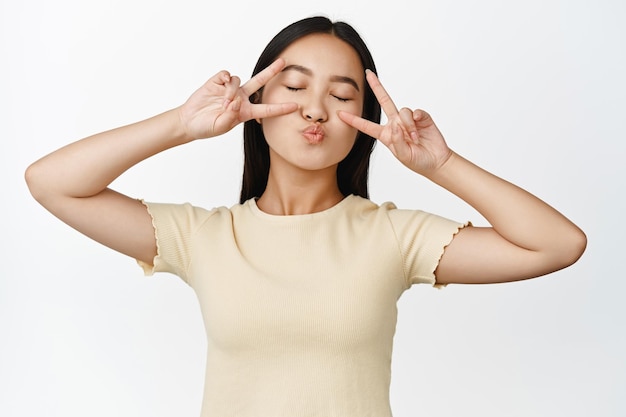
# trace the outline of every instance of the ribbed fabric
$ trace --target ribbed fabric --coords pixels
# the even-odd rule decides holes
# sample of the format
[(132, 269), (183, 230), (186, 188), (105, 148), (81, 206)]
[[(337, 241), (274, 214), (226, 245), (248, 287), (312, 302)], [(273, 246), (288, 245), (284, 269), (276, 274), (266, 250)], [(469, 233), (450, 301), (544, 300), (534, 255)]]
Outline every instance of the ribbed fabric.
[(306, 215), (282, 216), (269, 215), (258, 209), (254, 200), (232, 207), (207, 210), (189, 205), (145, 203), (155, 226), (158, 248), (153, 266), (140, 263), (147, 275), (157, 271), (170, 272), (179, 276), (195, 290), (201, 307), (208, 340), (205, 388), (201, 417), (391, 417), (389, 402), (391, 354), (397, 314), (396, 303), (402, 292), (415, 283), (435, 284), (434, 271), (445, 247), (463, 225), (422, 211), (397, 210), (390, 202), (380, 206), (358, 196), (349, 196), (328, 210)]

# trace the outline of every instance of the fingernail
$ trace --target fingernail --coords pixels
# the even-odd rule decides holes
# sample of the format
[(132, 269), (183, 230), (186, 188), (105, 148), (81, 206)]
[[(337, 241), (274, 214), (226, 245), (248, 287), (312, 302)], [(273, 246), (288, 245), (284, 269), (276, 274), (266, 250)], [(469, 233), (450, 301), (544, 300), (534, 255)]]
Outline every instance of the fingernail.
[(228, 107), (231, 102), (231, 100), (229, 99), (224, 99), (222, 106), (225, 110)]
[(410, 133), (410, 136), (413, 141), (416, 142), (419, 140), (419, 136), (418, 136), (417, 132), (414, 131)]

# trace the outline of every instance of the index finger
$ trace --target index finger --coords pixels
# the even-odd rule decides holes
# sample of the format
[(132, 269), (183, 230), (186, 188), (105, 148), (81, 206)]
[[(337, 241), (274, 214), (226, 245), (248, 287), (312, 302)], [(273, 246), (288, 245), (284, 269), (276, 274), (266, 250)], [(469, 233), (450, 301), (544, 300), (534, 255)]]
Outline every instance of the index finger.
[(341, 120), (356, 129), (374, 138), (379, 139), (381, 135), (383, 128), (382, 126), (369, 120), (363, 118), (350, 113), (345, 111), (340, 110), (337, 114)]
[(248, 97), (257, 91), (284, 68), (286, 62), (281, 57), (274, 61), (274, 62), (254, 76), (244, 84), (240, 87), (244, 93)]
[(383, 111), (388, 118), (398, 114), (398, 110), (391, 98), (380, 82), (378, 78), (374, 72), (368, 69), (366, 72), (366, 78)]

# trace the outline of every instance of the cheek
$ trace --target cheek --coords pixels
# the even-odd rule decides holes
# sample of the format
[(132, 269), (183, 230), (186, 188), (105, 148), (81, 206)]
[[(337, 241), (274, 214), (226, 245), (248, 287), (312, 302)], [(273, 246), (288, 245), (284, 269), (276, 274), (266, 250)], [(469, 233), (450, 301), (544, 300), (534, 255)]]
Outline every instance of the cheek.
[(259, 121), (265, 138), (268, 143), (272, 141), (272, 139), (274, 136), (277, 129), (276, 124), (276, 119), (279, 117), (274, 117), (276, 118), (268, 118), (260, 120)]
[[(359, 131), (351, 126), (340, 120), (340, 123), (346, 135), (350, 135), (352, 141), (354, 141), (358, 135)], [(361, 116), (363, 112), (363, 106), (360, 104), (353, 104), (355, 105), (345, 107), (340, 109), (355, 115)]]
[(272, 147), (281, 147), (283, 143), (287, 143), (285, 138), (289, 136), (289, 132), (293, 131), (294, 121), (290, 119), (295, 116), (291, 114), (267, 118), (259, 120), (266, 142)]
[(358, 130), (351, 127), (342, 122), (342, 126), (337, 129), (337, 133), (343, 138), (337, 142), (337, 147), (340, 148), (340, 152), (345, 155), (343, 157), (347, 156), (347, 155), (353, 147), (357, 140)]

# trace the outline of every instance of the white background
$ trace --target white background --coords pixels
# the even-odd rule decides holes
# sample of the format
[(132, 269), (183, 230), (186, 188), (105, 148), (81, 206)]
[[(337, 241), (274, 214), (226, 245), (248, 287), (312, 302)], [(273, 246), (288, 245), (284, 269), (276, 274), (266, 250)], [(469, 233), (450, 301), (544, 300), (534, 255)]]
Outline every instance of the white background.
[[(626, 82), (626, 3), (616, 0), (562, 1), (441, 0), (385, 1), (372, 6), (362, 0), (301, 2), (177, 0), (1, 1), (0, 8), (0, 91), (2, 207), (0, 293), (0, 417), (199, 416), (203, 380), (205, 339), (195, 295), (181, 280), (168, 274), (145, 279), (133, 261), (93, 242), (59, 222), (30, 198), (22, 176), (27, 164), (68, 142), (107, 129), (142, 119), (180, 104), (206, 79), (223, 67), (247, 79), (263, 47), (278, 30), (295, 20), (318, 13), (353, 23), (370, 46), (384, 84), (400, 106), (421, 107), (430, 111), (453, 149), (481, 166), (532, 191), (558, 208), (586, 231), (590, 245), (580, 262), (548, 277), (508, 285), (452, 286), (440, 291), (425, 286), (412, 288), (401, 299), (393, 365), (392, 404), (395, 416), (626, 416), (626, 324), (624, 256)], [(241, 128), (225, 136), (172, 150), (134, 167), (114, 184), (121, 192), (155, 201), (188, 202), (209, 207), (234, 204), (238, 196), (241, 167)], [(392, 199), (402, 208), (420, 208), (481, 226), (485, 221), (467, 205), (401, 166), (379, 145), (372, 161), (371, 198), (378, 203)]]

